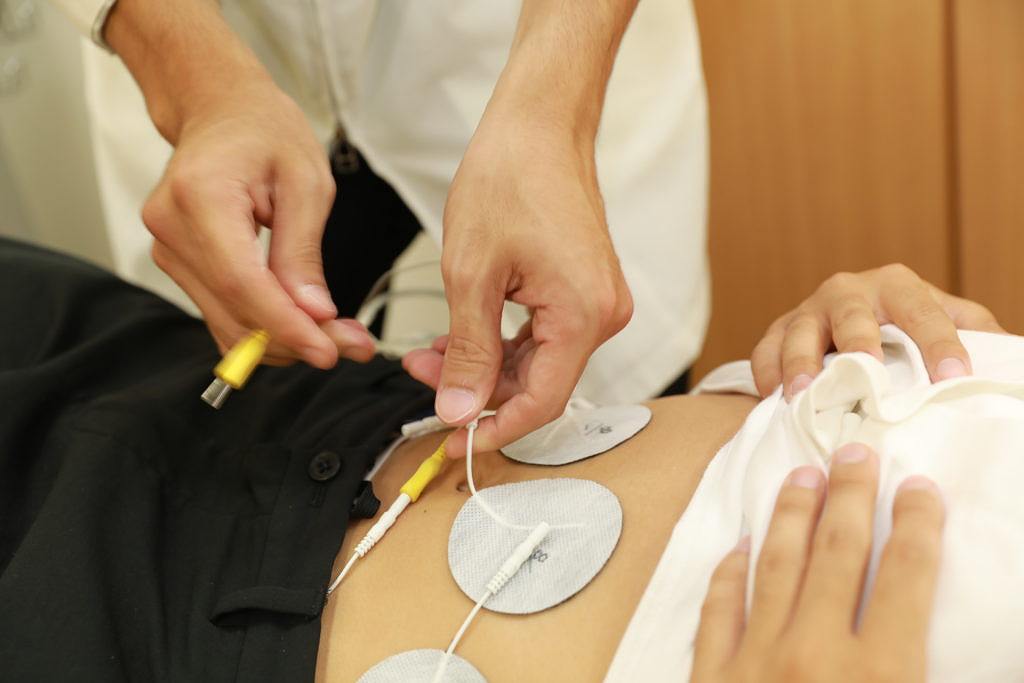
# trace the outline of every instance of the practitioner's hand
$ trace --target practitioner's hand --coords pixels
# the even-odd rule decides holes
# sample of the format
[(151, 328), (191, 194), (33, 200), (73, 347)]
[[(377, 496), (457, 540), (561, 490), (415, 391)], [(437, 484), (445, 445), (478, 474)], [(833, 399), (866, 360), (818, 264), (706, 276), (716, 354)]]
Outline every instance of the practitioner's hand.
[[(403, 361), (411, 375), (437, 389), (436, 412), (449, 425), (466, 425), (488, 406), (498, 412), (480, 422), (475, 444), (481, 451), (498, 449), (561, 415), (593, 351), (628, 323), (633, 303), (610, 240), (596, 175), (595, 140), (607, 81), (618, 44), (636, 2), (592, 3), (583, 11), (574, 4), (524, 0), (509, 59), (451, 186), (445, 211), (442, 269), (451, 316), (449, 335), (434, 342), (433, 348), (413, 351)], [(532, 318), (512, 341), (503, 342), (500, 333), (501, 312), (506, 299), (529, 307)], [(457, 457), (464, 453), (464, 431), (449, 439), (447, 453)]]
[(849, 444), (835, 453), (826, 496), (824, 476), (814, 467), (795, 469), (781, 489), (758, 563), (749, 618), (744, 613), (749, 550), (741, 546), (725, 557), (711, 579), (696, 641), (692, 680), (697, 683), (730, 681), (801, 682), (827, 683), (852, 681), (899, 682), (925, 681), (926, 641), (939, 563), (944, 510), (935, 485), (923, 477), (909, 477), (898, 490), (893, 505), (893, 525), (860, 626), (856, 624), (866, 568), (871, 553), (873, 520), (878, 474), (878, 458), (862, 444)]
[[(340, 355), (366, 361), (373, 353), (373, 341), (360, 323), (335, 319), (338, 313), (325, 285), (320, 248), (321, 236), (336, 191), (326, 156), (298, 106), (280, 90), (244, 44), (228, 28), (215, 4), (202, 2), (160, 3), (130, 2), (116, 5), (106, 35), (142, 86), (153, 121), (175, 150), (162, 178), (143, 208), (143, 220), (154, 236), (153, 259), (195, 301), (222, 351), (253, 329), (265, 328), (272, 338), (266, 359), (274, 363), (301, 359), (322, 369), (334, 365)], [(265, 258), (258, 234), (261, 225), (272, 229), (269, 257)]]
[(795, 309), (774, 321), (753, 351), (751, 358), (756, 384), (762, 396), (767, 396), (782, 382), (787, 400), (806, 387), (821, 370), (824, 355), (832, 346), (841, 352), (864, 351), (881, 359), (880, 325), (891, 322), (902, 328), (920, 348), (930, 376), (934, 382), (971, 374), (971, 362), (957, 335), (957, 328), (1005, 333), (988, 309), (977, 303), (947, 294), (924, 280), (906, 266), (895, 264), (859, 273), (839, 273), (829, 278), (806, 300)]
[[(412, 376), (437, 389), (436, 413), (449, 424), (466, 425), (486, 407), (497, 408), (497, 414), (481, 421), (474, 441), (477, 449), (494, 451), (560, 416), (593, 351), (625, 326), (631, 316), (632, 301), (608, 234), (591, 155), (580, 155), (567, 136), (528, 127), (522, 129), (480, 130), (474, 138), (451, 187), (446, 210), (442, 270), (451, 313), (450, 334), (437, 340), (432, 349), (410, 352), (403, 363)], [(500, 330), (502, 309), (506, 299), (530, 307), (531, 319), (514, 339), (502, 342)], [(465, 451), (461, 433), (449, 442), (448, 453), (457, 457)]]

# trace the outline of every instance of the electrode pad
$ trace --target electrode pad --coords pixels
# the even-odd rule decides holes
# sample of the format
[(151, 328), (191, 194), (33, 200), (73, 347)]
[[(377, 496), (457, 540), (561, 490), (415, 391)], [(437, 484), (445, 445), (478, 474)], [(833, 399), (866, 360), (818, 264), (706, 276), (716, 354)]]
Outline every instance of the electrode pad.
[[(431, 683), (439, 664), (445, 653), (438, 649), (418, 649), (400, 653), (387, 658), (368, 670), (358, 679), (357, 683)], [(452, 653), (442, 679), (443, 683), (486, 683), (486, 679), (471, 663)]]
[(520, 462), (541, 465), (563, 465), (602, 453), (622, 443), (642, 430), (651, 420), (651, 409), (642, 405), (605, 406), (597, 407), (578, 399), (572, 399), (560, 418), (501, 449), (506, 457)]
[(455, 519), (449, 538), (448, 557), (452, 575), (463, 592), (473, 601), (478, 600), (501, 565), (537, 524), (547, 522), (552, 529), (527, 561), (499, 592), (486, 602), (485, 608), (502, 613), (525, 614), (545, 610), (570, 598), (591, 581), (605, 564), (617, 544), (622, 529), (622, 509), (616, 496), (606, 488), (590, 480), (559, 478), (505, 484), (478, 491), (478, 495), (507, 523), (525, 528), (508, 528), (490, 517), (472, 497), (467, 501)]

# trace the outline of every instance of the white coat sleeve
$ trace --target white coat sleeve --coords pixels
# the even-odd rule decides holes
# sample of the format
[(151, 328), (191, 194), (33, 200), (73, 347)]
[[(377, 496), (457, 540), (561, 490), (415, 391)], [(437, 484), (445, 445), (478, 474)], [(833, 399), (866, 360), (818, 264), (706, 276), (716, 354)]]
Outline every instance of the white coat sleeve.
[(103, 38), (103, 30), (107, 19), (117, 0), (51, 0), (74, 24), (82, 34), (89, 37), (95, 43), (106, 50), (111, 51), (110, 47)]

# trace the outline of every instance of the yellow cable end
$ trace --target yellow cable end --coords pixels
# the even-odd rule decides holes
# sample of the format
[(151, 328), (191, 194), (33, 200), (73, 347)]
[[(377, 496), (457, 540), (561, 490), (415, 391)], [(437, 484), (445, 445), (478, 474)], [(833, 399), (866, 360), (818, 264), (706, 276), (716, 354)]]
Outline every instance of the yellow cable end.
[(434, 453), (422, 462), (412, 477), (407, 480), (400, 489), (400, 493), (408, 495), (412, 502), (417, 501), (425, 488), (440, 472), (446, 457), (446, 439)]
[(266, 350), (269, 339), (268, 333), (263, 330), (256, 330), (251, 333), (234, 345), (215, 367), (214, 375), (235, 390), (241, 389), (260, 362)]

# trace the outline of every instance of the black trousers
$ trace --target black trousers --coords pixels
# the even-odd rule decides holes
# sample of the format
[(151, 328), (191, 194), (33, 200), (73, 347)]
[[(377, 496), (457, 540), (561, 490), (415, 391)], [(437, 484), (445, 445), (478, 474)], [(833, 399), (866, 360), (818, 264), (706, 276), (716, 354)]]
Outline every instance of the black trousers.
[(378, 359), (365, 365), (343, 362), (327, 373), (306, 367), (262, 368), (217, 412), (199, 400), (219, 356), (204, 326), (168, 303), (80, 261), (23, 244), (0, 239), (0, 681), (143, 681), (148, 682), (313, 681), (326, 583), (351, 516), (365, 509), (357, 498), (365, 471), (403, 422), (431, 413), (432, 393), (406, 376), (398, 364)]

